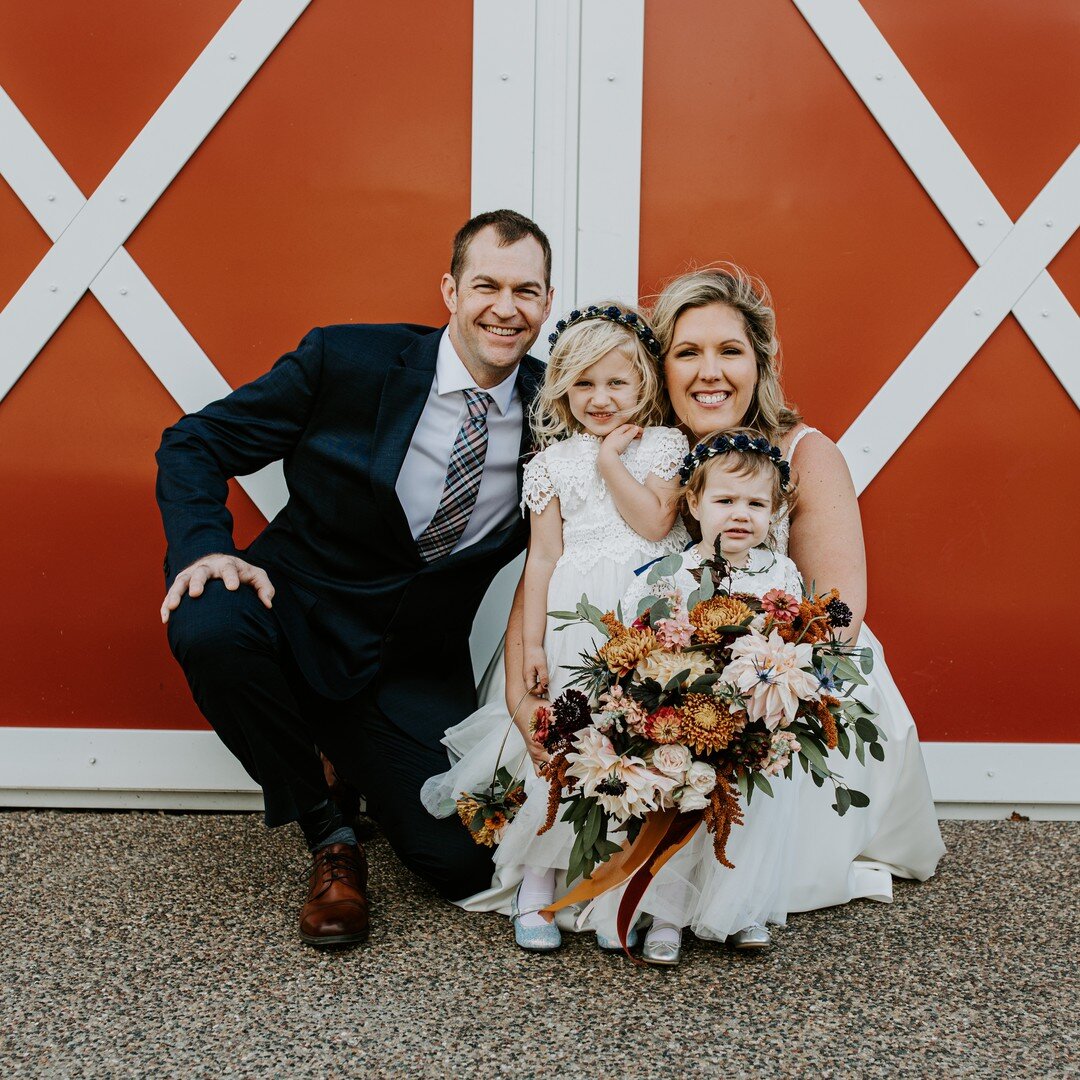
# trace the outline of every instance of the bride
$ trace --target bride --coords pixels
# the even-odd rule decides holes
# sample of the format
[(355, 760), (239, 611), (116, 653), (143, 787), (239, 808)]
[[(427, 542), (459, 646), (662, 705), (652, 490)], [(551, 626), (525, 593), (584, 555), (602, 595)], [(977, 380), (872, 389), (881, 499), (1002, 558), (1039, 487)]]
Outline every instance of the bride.
[[(808, 783), (798, 785), (787, 910), (797, 912), (845, 903), (857, 897), (891, 902), (893, 876), (923, 880), (932, 875), (944, 850), (914, 722), (885, 664), (880, 643), (863, 623), (867, 602), (865, 556), (858, 502), (846, 464), (836, 445), (786, 404), (778, 376), (778, 342), (770, 297), (764, 286), (734, 265), (683, 274), (668, 284), (654, 304), (652, 325), (663, 352), (663, 375), (673, 418), (693, 443), (719, 430), (743, 426), (756, 428), (782, 448), (800, 492), (794, 512), (774, 523), (775, 547), (792, 558), (807, 583), (814, 581), (817, 593), (836, 587), (854, 615), (849, 633), (874, 651), (874, 667), (859, 695), (878, 714), (877, 721), (887, 737), (884, 762), (840, 758), (835, 750), (830, 765), (850, 786), (868, 794), (870, 806), (837, 816), (825, 792)], [(507, 628), (504, 686), (500, 671), (481, 685), (481, 701), (493, 702), (503, 695), (512, 710), (525, 692), (522, 678), (520, 585)], [(491, 889), (463, 903), (475, 910), (507, 910), (514, 886), (503, 873)], [(464, 750), (452, 728), (445, 741), (455, 756)], [(768, 932), (761, 928), (754, 945), (768, 943)], [(545, 702), (531, 698), (532, 709)]]

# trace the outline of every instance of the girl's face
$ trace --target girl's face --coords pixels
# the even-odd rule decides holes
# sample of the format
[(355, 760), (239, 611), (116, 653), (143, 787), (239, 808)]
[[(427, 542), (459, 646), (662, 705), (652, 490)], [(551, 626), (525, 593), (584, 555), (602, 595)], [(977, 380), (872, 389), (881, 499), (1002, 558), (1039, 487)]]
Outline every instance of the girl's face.
[(634, 364), (617, 349), (613, 349), (580, 373), (568, 392), (568, 405), (573, 416), (586, 432), (602, 438), (621, 425), (637, 410), (640, 400), (642, 380)]
[(709, 465), (705, 484), (699, 498), (687, 491), (688, 507), (701, 526), (703, 550), (720, 553), (733, 562), (741, 564), (745, 555), (750, 549), (763, 543), (767, 537), (772, 513), (772, 479), (767, 475), (740, 475), (718, 463)]
[(664, 370), (667, 391), (676, 415), (695, 438), (741, 425), (753, 405), (757, 379), (757, 359), (747, 335), (742, 315), (732, 307), (720, 303), (685, 310), (675, 322), (671, 345), (665, 357)]

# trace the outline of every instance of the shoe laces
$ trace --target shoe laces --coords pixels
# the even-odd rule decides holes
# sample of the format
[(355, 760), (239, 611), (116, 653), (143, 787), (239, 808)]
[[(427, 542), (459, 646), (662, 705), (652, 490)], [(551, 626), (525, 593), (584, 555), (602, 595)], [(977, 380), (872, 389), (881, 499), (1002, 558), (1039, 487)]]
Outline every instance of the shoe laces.
[(350, 874), (359, 875), (361, 869), (359, 858), (350, 852), (334, 852), (323, 848), (312, 854), (313, 862), (296, 876), (299, 883), (309, 882), (315, 873), (321, 877), (321, 886), (318, 891), (312, 895), (311, 900), (320, 897), (337, 881), (347, 881)]

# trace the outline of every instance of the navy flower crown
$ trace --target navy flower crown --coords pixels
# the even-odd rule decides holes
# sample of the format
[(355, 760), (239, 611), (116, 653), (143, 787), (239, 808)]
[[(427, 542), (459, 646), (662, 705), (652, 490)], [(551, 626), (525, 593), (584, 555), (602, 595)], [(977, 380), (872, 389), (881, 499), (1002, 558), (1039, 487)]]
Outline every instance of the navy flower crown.
[(681, 485), (686, 485), (694, 471), (710, 458), (732, 451), (737, 451), (757, 453), (767, 457), (776, 467), (780, 475), (780, 489), (786, 492), (790, 484), (790, 465), (782, 456), (782, 451), (762, 436), (752, 438), (744, 434), (729, 435), (724, 432), (708, 440), (697, 444), (685, 457), (679, 472)]
[(649, 353), (657, 360), (661, 359), (661, 349), (651, 327), (635, 312), (622, 309), (614, 305), (603, 308), (593, 305), (583, 309), (573, 309), (565, 319), (560, 319), (556, 324), (556, 329), (548, 338), (550, 345), (549, 353), (554, 351), (555, 344), (566, 329), (578, 323), (590, 320), (603, 319), (625, 327), (637, 335)]

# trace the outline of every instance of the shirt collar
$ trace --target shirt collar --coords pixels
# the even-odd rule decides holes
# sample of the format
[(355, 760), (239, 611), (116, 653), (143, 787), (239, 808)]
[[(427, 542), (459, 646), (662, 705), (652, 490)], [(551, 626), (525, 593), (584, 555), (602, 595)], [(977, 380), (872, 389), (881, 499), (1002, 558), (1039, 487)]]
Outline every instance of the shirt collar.
[[(442, 396), (470, 389), (476, 389), (475, 381), (457, 354), (447, 329), (443, 333), (439, 343), (436, 367), (435, 383), (438, 395)], [(516, 388), (517, 366), (499, 384), (483, 391), (491, 396), (495, 407), (501, 415), (505, 415), (511, 404)]]

